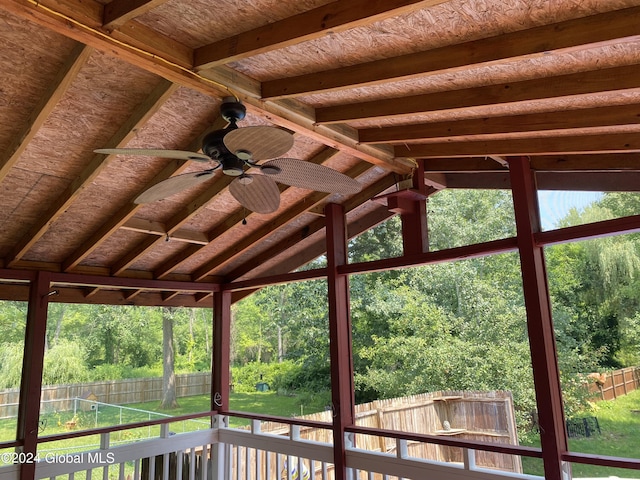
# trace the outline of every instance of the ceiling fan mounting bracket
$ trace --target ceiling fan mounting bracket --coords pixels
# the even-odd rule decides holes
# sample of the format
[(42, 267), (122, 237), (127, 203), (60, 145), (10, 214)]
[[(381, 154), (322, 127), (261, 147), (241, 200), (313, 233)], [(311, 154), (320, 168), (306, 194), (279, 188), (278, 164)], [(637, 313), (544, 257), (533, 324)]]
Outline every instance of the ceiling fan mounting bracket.
[(225, 97), (222, 102), (220, 108), (220, 112), (223, 118), (232, 124), (245, 118), (246, 114), (246, 108), (239, 100), (234, 97)]

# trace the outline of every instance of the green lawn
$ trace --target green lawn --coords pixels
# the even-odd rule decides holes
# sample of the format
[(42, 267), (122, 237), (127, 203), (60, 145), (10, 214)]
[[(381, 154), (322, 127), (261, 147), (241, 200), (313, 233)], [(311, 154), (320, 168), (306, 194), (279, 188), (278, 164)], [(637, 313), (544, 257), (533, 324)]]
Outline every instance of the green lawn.
[[(612, 401), (604, 401), (596, 403), (592, 411), (584, 415), (597, 417), (602, 434), (584, 438), (569, 438), (569, 450), (573, 452), (586, 453), (618, 457), (640, 458), (640, 389)], [(571, 466), (574, 478), (589, 477), (606, 477), (613, 476), (631, 478), (640, 478), (640, 470), (616, 469), (575, 463)], [(540, 462), (523, 458), (523, 465), (526, 473), (542, 475)], [(539, 447), (539, 443), (530, 445)]]
[[(159, 409), (159, 401), (127, 405), (122, 407), (99, 405), (97, 410), (78, 410), (74, 417), (74, 412), (42, 412), (40, 436), (44, 436), (102, 427), (153, 420), (166, 416), (175, 416), (211, 410), (209, 396), (195, 396), (178, 399), (179, 408), (168, 411)], [(252, 393), (232, 393), (230, 399), (230, 407), (234, 410), (286, 417), (297, 416), (324, 410), (327, 399), (327, 395), (279, 395), (274, 392), (256, 392)], [(94, 449), (99, 443), (99, 436), (93, 435), (84, 437), (46, 443), (39, 446), (39, 451), (54, 451), (61, 453)], [(111, 437), (112, 445), (121, 442), (127, 442), (158, 435), (160, 426), (137, 428), (115, 433)], [(206, 418), (170, 423), (169, 430), (176, 433), (208, 428), (209, 424)], [(0, 440), (11, 440), (15, 438), (16, 419), (0, 420)], [(249, 425), (249, 420), (241, 419), (231, 419), (231, 426)]]

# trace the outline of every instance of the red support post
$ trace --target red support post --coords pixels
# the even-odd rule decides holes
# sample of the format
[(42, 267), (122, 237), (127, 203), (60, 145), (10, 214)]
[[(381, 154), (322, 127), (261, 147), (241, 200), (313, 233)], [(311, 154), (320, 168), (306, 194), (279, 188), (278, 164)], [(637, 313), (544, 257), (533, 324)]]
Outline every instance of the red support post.
[(343, 480), (347, 479), (345, 428), (354, 425), (355, 418), (351, 329), (348, 275), (338, 273), (338, 267), (347, 264), (347, 245), (346, 222), (343, 206), (331, 203), (325, 206), (327, 247), (327, 269), (331, 374), (333, 417), (333, 435), (335, 476), (336, 480)]
[(555, 338), (552, 318), (543, 248), (535, 243), (534, 235), (540, 231), (540, 225), (535, 182), (527, 157), (508, 158), (517, 232), (517, 237), (521, 266), (524, 297), (527, 314), (527, 321), (537, 404), (539, 415), (540, 435), (544, 468), (544, 475), (547, 480), (563, 480), (563, 465), (562, 456), (567, 450), (567, 440)]
[[(17, 440), (21, 443), (23, 452), (30, 458), (36, 458), (38, 439), (38, 434), (43, 367), (48, 303), (50, 288), (50, 273), (41, 271), (36, 274), (35, 280), (30, 287), (28, 308), (26, 325), (23, 363), (17, 424)], [(32, 480), (35, 476), (35, 462), (29, 462), (21, 464), (20, 480)]]
[(223, 291), (221, 292), (214, 292), (213, 296), (214, 300), (213, 353), (212, 378), (211, 401), (211, 409), (223, 412), (229, 410), (230, 370), (230, 347), (231, 315), (231, 291)]
[(410, 200), (410, 207), (401, 213), (403, 248), (405, 255), (418, 254), (428, 251), (428, 235), (426, 206), (427, 190), (424, 175), (424, 161), (418, 161), (418, 167), (414, 170), (412, 190), (417, 193), (416, 197)]

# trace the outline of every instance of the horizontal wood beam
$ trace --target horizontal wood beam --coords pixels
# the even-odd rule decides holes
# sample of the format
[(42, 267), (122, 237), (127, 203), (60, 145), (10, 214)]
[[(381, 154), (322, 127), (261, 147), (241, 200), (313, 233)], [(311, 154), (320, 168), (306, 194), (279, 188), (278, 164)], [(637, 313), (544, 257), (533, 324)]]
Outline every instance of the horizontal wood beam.
[(194, 68), (203, 69), (240, 60), (248, 57), (323, 37), (330, 32), (338, 32), (372, 23), (420, 9), (442, 3), (447, 0), (385, 0), (384, 2), (367, 0), (338, 0), (306, 12), (301, 13), (199, 48), (194, 51)]
[[(562, 154), (545, 156), (531, 156), (530, 165), (535, 172), (593, 172), (640, 171), (640, 156), (635, 153), (607, 153), (605, 154), (588, 154), (566, 155)], [(468, 157), (466, 158), (431, 158), (423, 160), (426, 171), (434, 173), (457, 173), (506, 172), (507, 170), (489, 157)]]
[(578, 49), (597, 42), (604, 42), (640, 34), (640, 24), (636, 20), (640, 14), (640, 6), (614, 11), (532, 28), (488, 38), (370, 62), (298, 76), (267, 81), (262, 84), (262, 96), (266, 99), (270, 99), (315, 93), (332, 90), (374, 85), (389, 81), (404, 80), (450, 70), (469, 65), (489, 62), (504, 61), (542, 54), (554, 50)]
[(640, 88), (640, 65), (632, 65), (545, 77), (528, 80), (424, 94), (323, 107), (316, 110), (316, 122), (323, 124), (377, 118), (387, 118), (396, 116), (418, 114), (436, 111), (465, 109), (489, 105), (501, 105), (518, 102), (548, 99), (587, 94)]
[(358, 129), (359, 140), (363, 143), (405, 143), (435, 138), (444, 139), (454, 139), (461, 137), (466, 140), (472, 140), (474, 136), (483, 135), (485, 139), (487, 135), (513, 134), (529, 132), (632, 125), (640, 125), (640, 104), (633, 104), (566, 110), (551, 112), (516, 115), (507, 115), (466, 120), (425, 123), (377, 128)]
[(407, 144), (395, 147), (395, 153), (397, 157), (420, 158), (450, 158), (473, 157), (495, 155), (506, 156), (531, 155), (621, 153), (640, 152), (640, 133), (617, 133), (618, 134), (585, 135), (545, 137), (518, 139), (436, 143), (422, 144)]
[(183, 229), (179, 229), (170, 235), (167, 229), (166, 224), (162, 223), (134, 217), (124, 223), (121, 227), (124, 230), (132, 231), (140, 233), (144, 233), (157, 236), (162, 237), (167, 241), (176, 241), (204, 245), (209, 243), (208, 239), (204, 233)]

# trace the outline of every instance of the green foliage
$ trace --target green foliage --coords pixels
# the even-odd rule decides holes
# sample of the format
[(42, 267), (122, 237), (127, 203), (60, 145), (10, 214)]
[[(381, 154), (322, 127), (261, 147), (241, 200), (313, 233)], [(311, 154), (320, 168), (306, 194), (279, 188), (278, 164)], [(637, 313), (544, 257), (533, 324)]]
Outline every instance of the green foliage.
[(0, 370), (2, 374), (0, 377), (0, 388), (4, 389), (9, 388), (15, 388), (20, 385), (22, 368), (23, 354), (23, 343), (2, 343), (0, 346)]
[(68, 340), (60, 340), (57, 344), (45, 352), (43, 374), (43, 385), (49, 385), (73, 383), (78, 383), (87, 380), (89, 376), (86, 366), (86, 353), (81, 345)]
[(162, 376), (162, 369), (161, 365), (157, 364), (154, 366), (132, 367), (129, 365), (115, 364), (102, 364), (90, 369), (88, 381), (98, 381), (118, 379), (146, 378)]
[(234, 391), (240, 393), (250, 393), (256, 391), (256, 386), (260, 381), (268, 384), (270, 390), (279, 391), (286, 389), (290, 386), (290, 378), (299, 375), (301, 370), (301, 366), (290, 360), (286, 360), (278, 363), (269, 363), (251, 362), (239, 367), (232, 367), (232, 381), (234, 385)]

